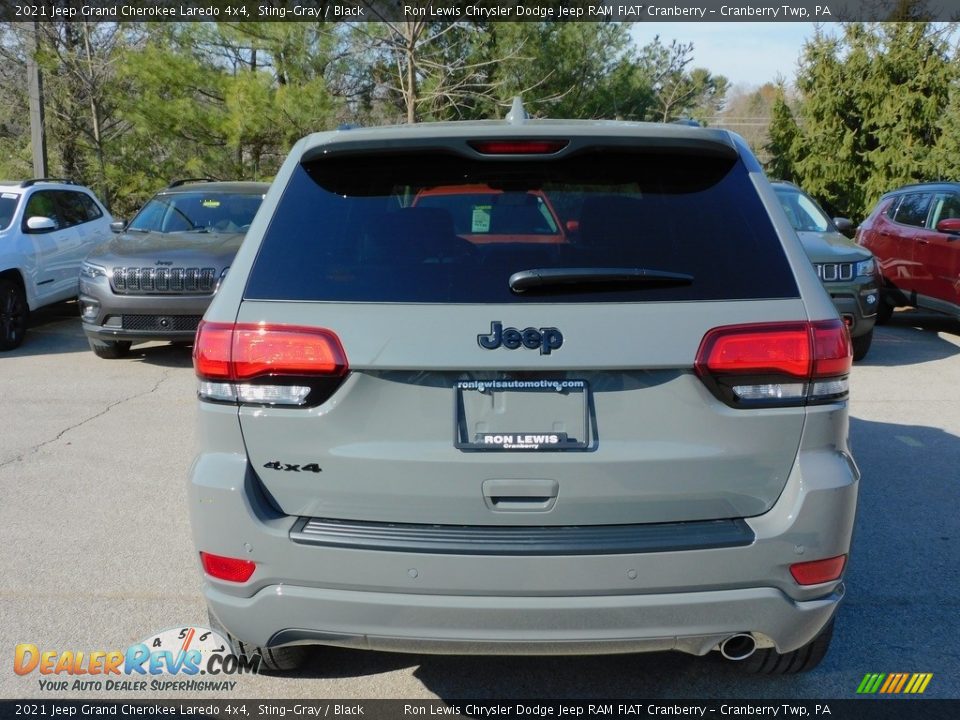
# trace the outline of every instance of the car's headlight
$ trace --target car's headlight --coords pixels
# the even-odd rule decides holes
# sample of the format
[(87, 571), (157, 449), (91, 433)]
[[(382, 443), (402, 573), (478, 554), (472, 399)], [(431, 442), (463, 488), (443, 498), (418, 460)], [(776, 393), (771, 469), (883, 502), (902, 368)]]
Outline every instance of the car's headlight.
[(106, 269), (100, 266), (87, 262), (83, 262), (80, 269), (80, 276), (90, 279), (95, 279), (99, 277), (107, 277)]
[(874, 258), (870, 258), (856, 263), (855, 269), (857, 277), (871, 276), (875, 274), (876, 270), (876, 266)]

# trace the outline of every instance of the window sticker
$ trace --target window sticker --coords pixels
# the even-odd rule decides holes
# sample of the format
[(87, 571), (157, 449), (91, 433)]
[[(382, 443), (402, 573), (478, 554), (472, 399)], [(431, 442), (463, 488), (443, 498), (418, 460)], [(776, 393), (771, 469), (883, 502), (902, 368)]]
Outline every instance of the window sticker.
[(221, 204), (219, 200), (213, 199), (206, 199), (202, 201), (202, 206), (205, 208), (218, 208)]
[(473, 207), (471, 223), (471, 233), (487, 233), (490, 231), (491, 205), (478, 205)]

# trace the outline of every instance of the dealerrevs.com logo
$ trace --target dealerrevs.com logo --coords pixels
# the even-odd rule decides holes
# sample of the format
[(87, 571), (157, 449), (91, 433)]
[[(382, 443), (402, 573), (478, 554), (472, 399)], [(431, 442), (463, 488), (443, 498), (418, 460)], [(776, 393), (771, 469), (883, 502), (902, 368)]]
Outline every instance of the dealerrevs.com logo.
[(233, 654), (226, 639), (215, 631), (201, 627), (181, 627), (163, 631), (130, 646), (125, 650), (65, 650), (43, 649), (32, 643), (17, 644), (14, 655), (14, 672), (21, 676), (38, 675), (39, 688), (44, 691), (90, 690), (105, 691), (232, 691), (238, 682), (224, 677), (258, 673), (261, 658), (257, 656), (250, 658)]

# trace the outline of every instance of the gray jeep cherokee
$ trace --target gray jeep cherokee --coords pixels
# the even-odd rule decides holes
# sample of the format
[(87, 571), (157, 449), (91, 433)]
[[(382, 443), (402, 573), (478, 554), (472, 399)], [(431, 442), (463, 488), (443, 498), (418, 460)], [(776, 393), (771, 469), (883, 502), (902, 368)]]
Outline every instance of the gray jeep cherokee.
[(134, 341), (193, 341), (197, 326), (233, 259), (269, 187), (267, 183), (190, 181), (176, 181), (150, 199), (126, 226), (121, 220), (111, 226), (118, 234), (92, 251), (80, 269), (79, 304), (84, 330), (93, 353), (102, 358), (119, 358), (126, 354)]
[[(830, 642), (854, 521), (859, 474), (847, 444), (850, 339), (761, 169), (741, 138), (726, 131), (657, 124), (527, 120), (520, 109), (504, 120), (320, 132), (301, 140), (287, 157), (198, 333), (193, 356), (199, 381), (199, 447), (188, 486), (191, 518), (212, 625), (228, 635), (235, 650), (278, 670), (297, 666), (311, 644), (419, 652), (563, 654), (676, 650), (700, 656), (715, 651), (759, 673), (808, 670), (822, 659)], [(458, 186), (465, 197), (457, 214), (414, 202), (437, 188), (454, 195)], [(547, 198), (567, 232), (536, 236), (542, 198)]]
[(830, 218), (813, 198), (792, 183), (780, 181), (772, 183), (785, 212), (825, 287), (851, 334), (854, 361), (864, 359), (871, 345), (880, 297), (877, 269), (872, 253), (841, 233), (837, 223), (845, 222), (849, 227), (853, 224), (844, 218)]

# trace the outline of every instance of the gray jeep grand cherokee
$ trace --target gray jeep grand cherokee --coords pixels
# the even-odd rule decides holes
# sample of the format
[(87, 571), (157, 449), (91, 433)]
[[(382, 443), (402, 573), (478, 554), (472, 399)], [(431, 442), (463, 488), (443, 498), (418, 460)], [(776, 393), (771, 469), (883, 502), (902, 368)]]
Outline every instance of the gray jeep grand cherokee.
[(119, 221), (112, 226), (118, 234), (94, 249), (80, 268), (79, 303), (83, 327), (92, 351), (101, 358), (117, 358), (127, 354), (133, 342), (154, 341), (192, 341), (199, 322), (230, 265), (269, 187), (267, 183), (195, 181), (176, 181), (150, 199), (127, 226)]
[[(310, 644), (424, 652), (564, 654), (676, 650), (700, 656), (715, 650), (759, 673), (795, 672), (816, 666), (830, 642), (854, 521), (859, 474), (846, 442), (850, 339), (762, 171), (741, 138), (728, 132), (672, 125), (527, 120), (517, 108), (508, 120), (348, 130), (310, 135), (292, 148), (198, 333), (193, 357), (199, 382), (199, 452), (192, 467), (189, 491), (192, 526), (213, 626), (228, 633), (235, 649), (277, 670), (295, 667)], [(414, 202), (433, 193), (456, 194), (465, 196), (456, 213)], [(566, 231), (536, 235), (546, 197)]]

